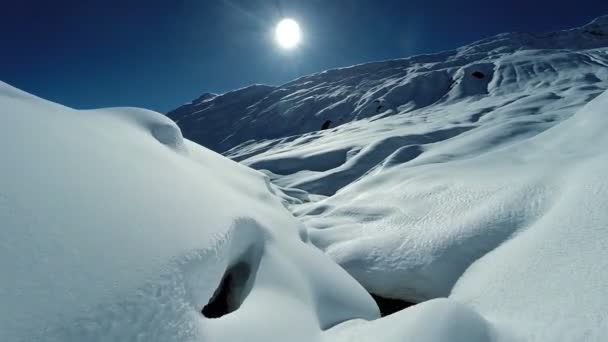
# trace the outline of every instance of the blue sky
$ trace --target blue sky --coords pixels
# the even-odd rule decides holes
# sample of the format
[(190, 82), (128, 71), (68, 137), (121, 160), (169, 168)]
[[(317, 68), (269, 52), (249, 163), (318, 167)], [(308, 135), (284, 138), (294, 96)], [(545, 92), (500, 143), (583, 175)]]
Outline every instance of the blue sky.
[[(23, 0), (3, 3), (0, 13), (0, 80), (45, 98), (76, 108), (91, 108), (115, 106), (139, 106), (164, 112), (192, 99), (204, 92), (223, 92), (253, 83), (280, 84), (302, 75), (330, 68), (450, 49), (498, 33), (512, 31), (548, 31), (579, 26), (598, 16), (608, 13), (608, 0), (500, 1), (462, 0), (202, 0), (147, 1), (137, 0), (72, 0), (38, 1)], [(303, 31), (303, 43), (295, 50), (287, 52), (277, 47), (272, 36), (274, 25), (283, 17), (292, 17), (299, 21)]]

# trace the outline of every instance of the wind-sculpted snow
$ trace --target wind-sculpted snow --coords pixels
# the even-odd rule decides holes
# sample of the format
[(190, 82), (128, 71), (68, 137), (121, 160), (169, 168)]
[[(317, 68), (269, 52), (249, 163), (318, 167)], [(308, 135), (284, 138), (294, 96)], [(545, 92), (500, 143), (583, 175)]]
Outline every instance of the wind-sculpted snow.
[[(264, 176), (183, 139), (177, 126), (161, 114), (139, 109), (120, 109), (79, 111), (47, 102), (0, 83), (0, 141), (4, 147), (0, 172), (0, 273), (2, 277), (0, 288), (0, 341), (216, 341), (249, 340), (253, 341), (318, 340), (322, 330), (353, 318), (373, 319), (379, 316), (378, 308), (364, 289), (326, 256), (306, 243), (306, 232), (272, 193)], [(200, 312), (211, 299), (227, 269), (238, 264), (246, 268), (241, 284), (233, 284), (237, 310), (218, 319), (205, 318)]]
[[(0, 171), (0, 341), (265, 341), (418, 341), (423, 342), (604, 341), (607, 325), (608, 253), (604, 245), (608, 226), (608, 115), (608, 42), (605, 16), (582, 28), (547, 34), (504, 34), (452, 51), (332, 70), (302, 78), (279, 87), (257, 85), (221, 95), (207, 94), (170, 114), (177, 124), (161, 114), (141, 109), (121, 108), (80, 111), (54, 104), (0, 83), (0, 143), (4, 146)], [(367, 291), (377, 295), (421, 303), (383, 318)], [(241, 163), (236, 163), (187, 139), (191, 138)]]
[(309, 231), (286, 210), (277, 196), (285, 196), (262, 174), (227, 159), (181, 137), (181, 131), (164, 116), (150, 111), (128, 108), (79, 111), (47, 102), (0, 82), (1, 144), (16, 147), (3, 149), (3, 167), (0, 171), (0, 271), (3, 281), (0, 288), (0, 341), (259, 341), (337, 341), (368, 340), (376, 335), (389, 342), (412, 338), (424, 342), (439, 342), (450, 336), (455, 341), (487, 342), (494, 328), (481, 315), (453, 300), (438, 300), (379, 320), (379, 311), (369, 294), (339, 266), (310, 243)]
[[(452, 51), (337, 69), (310, 75), (276, 88), (255, 103), (227, 114), (236, 118), (224, 127), (224, 137), (207, 145), (237, 161), (267, 173), (286, 207), (307, 227), (310, 241), (340, 264), (372, 294), (415, 302), (435, 302), (438, 297), (449, 297), (457, 316), (470, 317), (456, 308), (463, 304), (473, 312), (472, 324), (485, 327), (463, 332), (462, 340), (603, 341), (606, 334), (608, 297), (602, 292), (608, 285), (604, 271), (608, 254), (601, 248), (608, 226), (608, 179), (605, 133), (608, 129), (608, 16), (580, 28), (544, 34), (506, 33)], [(407, 327), (405, 313), (423, 309), (416, 306), (377, 322), (345, 325), (353, 330), (333, 330), (337, 336), (365, 340), (367, 327), (383, 325), (393, 319)], [(178, 124), (204, 136), (206, 111), (196, 116), (197, 122), (180, 119)], [(332, 128), (320, 130), (325, 120), (331, 120)], [(470, 323), (459, 322), (459, 329)]]
[[(484, 314), (504, 322), (505, 326), (516, 326), (532, 340), (545, 341), (601, 341), (605, 339), (608, 320), (605, 310), (608, 300), (604, 290), (608, 282), (608, 275), (604, 271), (608, 265), (608, 254), (603, 244), (606, 238), (608, 222), (608, 139), (605, 133), (608, 128), (608, 90), (561, 124), (537, 136), (498, 153), (461, 165), (462, 170), (483, 163), (493, 166), (484, 168), (478, 178), (489, 178), (499, 173), (499, 168), (510, 172), (504, 178), (513, 179), (524, 173), (542, 181), (542, 188), (535, 191), (537, 200), (527, 200), (512, 206), (522, 212), (537, 211), (535, 219), (529, 221), (516, 237), (506, 242), (471, 266), (457, 283), (450, 296), (472, 306)], [(521, 182), (521, 193), (533, 193), (534, 182)]]
[[(370, 295), (346, 272), (310, 243), (309, 231), (286, 210), (278, 196), (285, 195), (262, 174), (238, 164), (182, 138), (176, 125), (160, 114), (145, 110), (124, 108), (78, 111), (42, 100), (0, 82), (1, 134), (3, 167), (0, 171), (0, 272), (3, 280), (0, 286), (0, 341), (91, 341), (303, 341), (351, 341), (354, 337), (366, 340), (376, 335), (389, 342), (416, 336), (418, 341), (438, 342), (451, 335), (457, 341), (489, 342), (493, 327), (477, 313), (455, 301), (446, 300), (431, 302), (412, 310), (399, 312), (384, 321)], [(440, 324), (431, 323), (431, 317), (443, 319)]]

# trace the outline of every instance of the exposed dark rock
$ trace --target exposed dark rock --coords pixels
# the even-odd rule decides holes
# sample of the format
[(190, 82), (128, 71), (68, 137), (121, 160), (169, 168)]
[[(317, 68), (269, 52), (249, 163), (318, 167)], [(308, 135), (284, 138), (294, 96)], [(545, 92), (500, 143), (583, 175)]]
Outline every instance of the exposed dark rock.
[(472, 76), (479, 79), (483, 79), (485, 77), (484, 73), (483, 73), (479, 71), (474, 71), (472, 74)]

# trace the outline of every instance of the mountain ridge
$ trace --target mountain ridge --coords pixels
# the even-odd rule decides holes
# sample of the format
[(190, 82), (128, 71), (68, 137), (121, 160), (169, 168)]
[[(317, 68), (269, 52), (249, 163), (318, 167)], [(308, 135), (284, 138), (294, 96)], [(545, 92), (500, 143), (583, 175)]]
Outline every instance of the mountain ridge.
[[(603, 16), (579, 28), (539, 34), (515, 33), (501, 34), (469, 44), (457, 49), (393, 60), (374, 62), (327, 70), (298, 78), (281, 86), (253, 85), (215, 96), (207, 96), (171, 111), (167, 115), (179, 124), (186, 137), (218, 152), (224, 152), (248, 140), (273, 139), (317, 131), (329, 120), (332, 127), (353, 121), (380, 115), (392, 115), (423, 108), (440, 101), (461, 99), (488, 93), (490, 83), (501, 76), (494, 73), (501, 65), (501, 60), (525, 51), (541, 50), (550, 53), (585, 51), (608, 45), (608, 16)], [(470, 80), (472, 73), (482, 77)], [(553, 65), (543, 65), (549, 71)]]

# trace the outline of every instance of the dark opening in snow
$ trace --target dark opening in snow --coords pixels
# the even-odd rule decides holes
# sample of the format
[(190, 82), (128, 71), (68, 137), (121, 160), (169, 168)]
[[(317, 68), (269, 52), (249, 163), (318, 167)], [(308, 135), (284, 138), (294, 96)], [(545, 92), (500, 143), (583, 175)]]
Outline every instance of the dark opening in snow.
[(229, 268), (228, 268), (222, 279), (220, 284), (207, 305), (201, 311), (204, 316), (208, 318), (218, 318), (235, 311), (240, 307), (246, 295), (247, 284), (251, 274), (251, 268), (248, 263), (240, 262)]
[(324, 130), (330, 128), (332, 121), (330, 120), (328, 120), (324, 122), (321, 128), (321, 130)]
[(382, 317), (387, 316), (394, 313), (402, 310), (408, 307), (415, 305), (417, 303), (413, 303), (398, 299), (394, 299), (382, 297), (374, 294), (370, 293), (373, 298), (376, 302), (380, 310)]
[(472, 74), (472, 76), (479, 79), (483, 79), (485, 76), (482, 72), (478, 71), (474, 71)]

